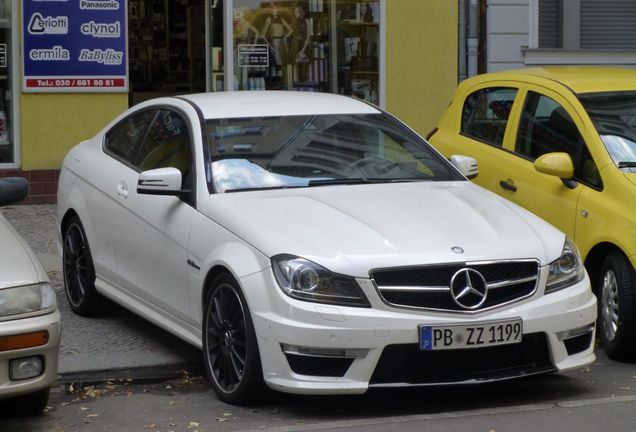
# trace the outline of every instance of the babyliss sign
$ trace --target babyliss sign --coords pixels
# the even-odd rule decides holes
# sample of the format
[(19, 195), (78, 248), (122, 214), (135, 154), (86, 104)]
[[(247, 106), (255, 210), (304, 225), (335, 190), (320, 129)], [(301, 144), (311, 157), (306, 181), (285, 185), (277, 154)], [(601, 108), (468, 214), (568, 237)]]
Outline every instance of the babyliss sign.
[(24, 91), (50, 92), (113, 91), (128, 91), (128, 76), (126, 10), (126, 0), (22, 0), (23, 40)]

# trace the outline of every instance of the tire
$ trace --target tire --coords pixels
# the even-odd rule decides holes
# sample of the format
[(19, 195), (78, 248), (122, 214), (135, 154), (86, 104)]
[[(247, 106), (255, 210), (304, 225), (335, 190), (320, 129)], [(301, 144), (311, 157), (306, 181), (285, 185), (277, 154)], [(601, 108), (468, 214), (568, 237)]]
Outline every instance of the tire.
[(95, 289), (95, 274), (92, 257), (85, 232), (78, 216), (73, 216), (69, 221), (64, 231), (63, 238), (63, 270), (65, 291), (71, 309), (77, 314), (83, 316), (89, 316), (97, 312), (100, 301), (102, 297)]
[(33, 416), (42, 414), (48, 405), (49, 395), (49, 388), (47, 388), (31, 393), (9, 399), (6, 402), (7, 412), (11, 412), (11, 415), (24, 416)]
[(636, 286), (636, 275), (630, 262), (624, 255), (618, 252), (612, 252), (605, 259), (602, 266), (598, 287), (599, 311), (599, 321), (598, 328), (604, 350), (610, 358), (621, 361), (633, 360), (636, 356), (636, 318), (635, 314)]
[(245, 298), (234, 279), (228, 274), (221, 274), (214, 279), (205, 299), (203, 326), (203, 352), (205, 369), (208, 379), (220, 400), (232, 404), (243, 404), (257, 400), (262, 396), (265, 389), (259, 351), (253, 324)]

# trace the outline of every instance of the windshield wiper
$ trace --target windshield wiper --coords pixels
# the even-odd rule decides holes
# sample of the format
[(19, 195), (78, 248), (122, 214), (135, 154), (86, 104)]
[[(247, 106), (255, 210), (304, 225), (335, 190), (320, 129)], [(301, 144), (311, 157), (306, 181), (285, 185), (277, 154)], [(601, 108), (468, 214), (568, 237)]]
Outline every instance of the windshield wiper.
[(636, 168), (636, 162), (632, 161), (620, 161), (622, 162), (618, 162), (618, 168)]
[(240, 192), (251, 191), (272, 190), (283, 189), (300, 188), (307, 187), (304, 185), (280, 185), (278, 186), (255, 187), (241, 188), (229, 189), (225, 190), (225, 193)]
[(400, 178), (396, 179), (364, 178), (341, 178), (337, 179), (329, 179), (311, 180), (307, 183), (309, 187), (317, 186), (332, 185), (343, 185), (366, 184), (392, 183), (425, 181), (427, 179), (414, 179)]

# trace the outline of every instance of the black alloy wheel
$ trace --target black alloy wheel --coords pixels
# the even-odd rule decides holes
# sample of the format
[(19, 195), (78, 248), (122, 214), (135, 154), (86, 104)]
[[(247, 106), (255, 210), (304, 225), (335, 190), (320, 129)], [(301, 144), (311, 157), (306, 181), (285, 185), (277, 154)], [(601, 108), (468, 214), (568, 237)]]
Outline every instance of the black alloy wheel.
[(260, 358), (254, 328), (245, 299), (237, 284), (229, 274), (221, 274), (215, 278), (207, 295), (204, 307), (203, 334), (203, 350), (206, 373), (211, 384), (220, 399), (227, 403), (240, 404), (252, 401), (261, 396), (264, 386)]
[(63, 269), (65, 290), (71, 309), (79, 315), (86, 316), (96, 312), (100, 296), (95, 289), (95, 273), (90, 250), (82, 224), (77, 216), (73, 216), (69, 221), (65, 229), (63, 239)]
[(599, 319), (598, 329), (604, 349), (609, 357), (616, 360), (625, 361), (633, 360), (636, 356), (636, 344), (634, 344), (634, 337), (636, 333), (636, 275), (634, 269), (628, 259), (622, 254), (618, 252), (612, 252), (605, 259), (602, 266), (598, 287)]

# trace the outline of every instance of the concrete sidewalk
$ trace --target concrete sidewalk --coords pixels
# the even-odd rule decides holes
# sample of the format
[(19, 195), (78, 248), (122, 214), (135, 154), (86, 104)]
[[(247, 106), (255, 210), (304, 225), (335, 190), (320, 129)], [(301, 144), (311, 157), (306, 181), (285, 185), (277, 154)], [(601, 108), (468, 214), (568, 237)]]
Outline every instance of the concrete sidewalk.
[(144, 379), (165, 378), (182, 375), (184, 370), (189, 373), (203, 373), (202, 356), (200, 351), (150, 323), (117, 306), (108, 307), (106, 312), (96, 317), (86, 318), (75, 315), (69, 308), (63, 286), (61, 259), (57, 253), (55, 229), (55, 205), (5, 206), (1, 211), (33, 248), (47, 271), (55, 287), (62, 316), (62, 338), (60, 352), (59, 371), (62, 381), (99, 381), (111, 379)]

